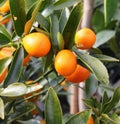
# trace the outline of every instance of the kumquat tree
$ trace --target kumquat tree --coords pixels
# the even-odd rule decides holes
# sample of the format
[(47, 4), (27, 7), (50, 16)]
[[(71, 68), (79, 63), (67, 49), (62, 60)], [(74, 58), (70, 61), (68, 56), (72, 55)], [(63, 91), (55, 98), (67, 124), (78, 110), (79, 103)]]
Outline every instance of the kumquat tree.
[(120, 1), (116, 0), (0, 0), (0, 124), (120, 124), (120, 65), (119, 61), (120, 57)]

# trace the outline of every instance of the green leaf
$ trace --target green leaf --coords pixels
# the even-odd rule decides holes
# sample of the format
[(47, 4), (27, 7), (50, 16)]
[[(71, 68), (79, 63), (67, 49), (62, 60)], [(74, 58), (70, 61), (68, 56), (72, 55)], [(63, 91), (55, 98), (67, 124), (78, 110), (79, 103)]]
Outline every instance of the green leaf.
[(46, 123), (49, 124), (62, 124), (62, 112), (61, 108), (57, 95), (53, 89), (51, 87), (48, 91), (45, 103), (45, 113)]
[(94, 13), (93, 16), (92, 21), (93, 29), (97, 32), (102, 31), (100, 30), (104, 29), (104, 15), (101, 11), (97, 9)]
[(39, 120), (35, 119), (30, 119), (26, 121), (19, 120), (17, 121), (21, 124), (41, 124)]
[(17, 83), (10, 84), (10, 85), (3, 90), (0, 94), (0, 96), (12, 97), (16, 97), (21, 96), (27, 92), (27, 88), (26, 85), (25, 85), (22, 83), (17, 82)]
[(84, 111), (83, 111), (79, 113), (72, 116), (65, 124), (87, 124), (87, 122), (91, 115), (91, 110), (86, 110)]
[(96, 91), (97, 90), (98, 82), (93, 74), (91, 74), (91, 75), (85, 82), (85, 91), (87, 98), (90, 98), (92, 95), (93, 97), (93, 95)]
[(26, 20), (25, 4), (25, 1), (23, 0), (12, 0), (8, 1), (10, 2), (10, 8), (13, 21), (15, 30), (18, 36), (21, 36), (22, 35), (24, 31), (24, 27)]
[(48, 20), (39, 12), (38, 11), (36, 18), (36, 19), (42, 28), (46, 30), (46, 31), (50, 31), (50, 25)]
[(16, 106), (15, 111), (15, 112), (11, 114), (7, 121), (8, 122), (11, 124), (11, 122), (21, 117), (27, 113), (28, 113), (35, 109), (35, 105), (33, 103), (29, 102), (24, 102)]
[[(82, 0), (73, 0), (75, 1), (71, 0), (60, 0), (53, 3), (54, 2), (51, 2), (49, 3), (48, 6), (47, 5), (43, 11), (42, 10), (42, 15), (45, 17), (47, 17), (51, 14), (56, 10), (61, 10), (67, 7), (70, 7), (76, 4)], [(47, 3), (46, 2), (46, 4), (47, 4)]]
[(54, 3), (54, 10), (58, 10), (63, 8), (72, 6), (72, 5), (76, 4), (82, 0), (60, 0)]
[(105, 23), (106, 25), (110, 22), (112, 18), (115, 13), (117, 7), (118, 1), (119, 0), (113, 0), (115, 1), (111, 0), (104, 0), (104, 11), (105, 15), (104, 13), (105, 18), (104, 16), (105, 20)]
[(43, 73), (47, 71), (51, 65), (53, 61), (52, 62), (53, 58), (53, 54), (54, 56), (53, 51), (52, 49), (51, 49), (47, 56), (43, 57), (42, 60), (42, 67)]
[(95, 57), (102, 61), (109, 62), (119, 62), (119, 60), (113, 57), (101, 54), (94, 54)]
[(76, 5), (71, 12), (71, 13), (67, 22), (62, 33), (63, 35), (63, 37), (65, 41), (65, 48), (67, 48), (71, 49), (74, 43), (74, 37), (79, 24), (82, 17), (83, 11), (83, 5), (84, 4), (80, 3)]
[(120, 124), (120, 120), (119, 116), (117, 116), (114, 112), (112, 115), (104, 114), (102, 114), (102, 118), (101, 119), (106, 121), (107, 122), (109, 123), (107, 124)]
[(18, 49), (18, 51), (17, 49), (15, 54), (13, 60), (9, 69), (8, 74), (4, 82), (4, 87), (6, 87), (10, 84), (17, 82), (19, 80), (21, 73), (23, 61), (24, 55), (24, 51), (22, 47)]
[(0, 25), (0, 45), (2, 45), (6, 44), (10, 42), (11, 36), (6, 29), (1, 23)]
[(3, 119), (4, 119), (4, 103), (2, 99), (0, 97), (0, 118)]
[(59, 20), (59, 24), (60, 32), (63, 32), (64, 27), (68, 19), (70, 14), (70, 10), (67, 8), (66, 8), (62, 10)]
[(100, 112), (99, 112), (101, 108), (101, 106), (100, 102), (97, 101), (97, 99), (91, 97), (91, 99), (83, 99), (83, 102), (85, 105), (86, 106), (90, 109), (97, 115), (99, 116), (100, 114)]
[(35, 18), (41, 5), (43, 0), (39, 0), (41, 1), (38, 1), (38, 5), (37, 3), (36, 6), (32, 13), (32, 18), (31, 16), (30, 20), (27, 21), (25, 25), (24, 32), (26, 36), (28, 33), (29, 33), (34, 21), (35, 21)]
[(112, 97), (108, 102), (103, 105), (102, 112), (107, 113), (111, 111), (118, 103), (120, 100), (120, 86), (116, 88)]
[(102, 83), (107, 84), (109, 83), (109, 77), (107, 69), (103, 63), (98, 59), (92, 56), (87, 53), (84, 53), (80, 51), (76, 48), (74, 46), (73, 50), (76, 54), (78, 58), (79, 59), (93, 72), (98, 80), (99, 81)]
[(60, 50), (64, 48), (64, 41), (63, 37), (59, 31), (57, 34), (57, 37), (59, 49)]
[(7, 57), (5, 58), (0, 60), (0, 76), (4, 71), (6, 69), (7, 69), (12, 60), (12, 57)]
[(94, 43), (93, 47), (96, 48), (102, 45), (107, 42), (112, 38), (115, 36), (115, 31), (111, 30), (102, 30), (104, 31), (99, 31), (101, 32), (97, 33), (96, 38), (97, 38), (95, 44)]
[(54, 47), (54, 50), (57, 51), (59, 49), (58, 44), (57, 38), (57, 34), (59, 31), (59, 26), (58, 19), (56, 15), (51, 15), (51, 23), (50, 21), (51, 25), (50, 28), (51, 40)]

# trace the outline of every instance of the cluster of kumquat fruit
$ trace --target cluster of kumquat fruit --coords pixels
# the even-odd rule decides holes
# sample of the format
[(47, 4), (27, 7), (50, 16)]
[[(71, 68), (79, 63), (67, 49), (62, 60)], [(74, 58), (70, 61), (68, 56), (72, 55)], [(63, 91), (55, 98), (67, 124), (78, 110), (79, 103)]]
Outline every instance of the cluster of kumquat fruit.
[(10, 18), (4, 18), (7, 13), (9, 12), (10, 8), (9, 4), (9, 0), (7, 0), (0, 8), (0, 23), (3, 24), (7, 24), (10, 20)]
[[(63, 49), (59, 51), (55, 57), (54, 64), (55, 69), (61, 76), (65, 77), (66, 80), (73, 83), (79, 83), (87, 79), (90, 75), (90, 71), (84, 67), (77, 63), (77, 58), (74, 52), (68, 49)], [(25, 50), (27, 51), (28, 55), (25, 59), (26, 63), (29, 61), (30, 56), (38, 57), (42, 57), (48, 54), (51, 48), (51, 43), (50, 39), (46, 34), (38, 32), (33, 32), (35, 33), (31, 33), (23, 37), (22, 42), (23, 45)], [(84, 28), (76, 32), (75, 39), (75, 44), (78, 49), (85, 50), (90, 49), (94, 44), (96, 40), (96, 36), (94, 32), (90, 29), (88, 28)]]
[[(87, 79), (90, 75), (90, 71), (84, 67), (77, 63), (77, 59), (75, 53), (70, 50), (66, 49), (62, 49), (64, 50), (59, 51), (56, 56), (55, 59), (54, 63), (55, 67), (55, 68), (58, 73), (59, 74), (65, 77), (66, 80), (72, 83), (79, 83)], [(90, 49), (94, 44), (96, 40), (96, 36), (94, 32), (90, 29), (88, 28), (84, 28), (82, 29), (77, 32), (76, 31), (75, 40), (75, 44), (78, 49), (85, 50)]]

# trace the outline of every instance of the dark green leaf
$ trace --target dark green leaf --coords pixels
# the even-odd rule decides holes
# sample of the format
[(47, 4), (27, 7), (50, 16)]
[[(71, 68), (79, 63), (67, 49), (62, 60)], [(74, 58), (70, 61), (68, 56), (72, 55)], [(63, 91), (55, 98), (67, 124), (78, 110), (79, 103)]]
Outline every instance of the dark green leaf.
[(4, 119), (4, 115), (5, 117), (4, 112), (4, 103), (2, 99), (0, 97), (0, 118), (3, 119)]
[(118, 1), (119, 0), (113, 0), (115, 1), (111, 0), (104, 0), (104, 11), (105, 15), (104, 13), (105, 19), (105, 23), (106, 25), (110, 22), (112, 18), (115, 13), (117, 7)]
[(49, 124), (62, 124), (62, 112), (61, 108), (57, 95), (53, 89), (51, 87), (48, 91), (45, 103), (45, 113), (46, 123)]
[(48, 20), (43, 16), (42, 15), (39, 11), (36, 17), (36, 21), (37, 20), (41, 27), (47, 31), (50, 31), (50, 25)]
[(43, 60), (42, 68), (44, 73), (45, 72), (47, 71), (47, 68), (48, 70), (51, 65), (53, 61), (52, 62), (53, 58), (53, 54), (54, 56), (52, 49), (51, 50), (48, 54), (47, 56), (43, 57), (42, 61)]
[(72, 116), (65, 124), (86, 124), (91, 115), (91, 110), (87, 110), (83, 111), (79, 113)]
[(101, 54), (94, 54), (95, 57), (102, 61), (109, 62), (119, 62), (119, 60), (113, 57)]
[(65, 42), (65, 48), (67, 48), (71, 49), (74, 43), (74, 37), (79, 24), (82, 17), (83, 11), (83, 5), (84, 4), (80, 3), (76, 5), (71, 12), (71, 13), (67, 22), (65, 26), (63, 31), (63, 35)]
[(89, 98), (93, 96), (94, 94), (94, 92), (95, 94), (97, 89), (98, 83), (98, 82), (93, 74), (91, 74), (91, 75), (85, 82), (85, 88), (86, 96)]
[(111, 30), (103, 30), (99, 32), (99, 34), (98, 32), (96, 36), (97, 38), (95, 44), (94, 43), (93, 47), (96, 48), (104, 44), (109, 41), (109, 40), (115, 36), (115, 31)]
[(112, 97), (107, 103), (105, 103), (102, 109), (102, 112), (107, 113), (111, 111), (118, 103), (120, 100), (120, 86), (116, 88)]
[(60, 0), (54, 3), (54, 5), (55, 9), (54, 7), (54, 10), (64, 9), (62, 8), (73, 6), (75, 4), (76, 4), (82, 0)]
[(66, 8), (62, 10), (59, 20), (59, 24), (60, 32), (63, 32), (64, 27), (68, 19), (70, 14), (70, 10), (67, 8)]
[(22, 35), (24, 31), (24, 27), (26, 20), (25, 4), (25, 1), (23, 0), (10, 0), (9, 3), (10, 1), (10, 5), (11, 13), (14, 25), (15, 30), (18, 36), (21, 36)]
[(11, 123), (13, 121), (21, 117), (27, 113), (28, 113), (35, 109), (35, 105), (33, 103), (29, 102), (24, 102), (16, 106), (15, 110), (16, 111), (9, 116), (11, 117), (9, 117), (7, 122)]
[(87, 53), (84, 53), (78, 50), (77, 48), (73, 48), (73, 50), (76, 54), (78, 58), (79, 59), (94, 73), (96, 77), (101, 83), (108, 84), (109, 82), (109, 77), (107, 69), (103, 63), (98, 59), (92, 56)]
[(11, 36), (6, 29), (1, 23), (0, 26), (0, 44), (2, 44), (2, 45), (10, 42), (11, 38)]
[(59, 49), (58, 44), (57, 38), (57, 34), (59, 31), (59, 25), (58, 21), (59, 23), (57, 16), (55, 15), (51, 15), (51, 24), (50, 28), (51, 40), (53, 44), (55, 52), (56, 51)]
[(42, 3), (42, 0), (39, 0), (41, 1), (37, 1), (39, 2), (37, 3), (35, 8), (32, 13), (32, 15), (30, 19), (30, 20), (27, 21), (25, 25), (24, 32), (26, 36), (28, 33), (29, 33), (34, 21), (35, 21), (35, 18)]
[(92, 21), (93, 27), (96, 32), (98, 32), (103, 29), (104, 29), (104, 15), (101, 11), (97, 9), (94, 13), (93, 16)]
[(15, 54), (12, 62), (10, 68), (8, 72), (8, 74), (4, 82), (4, 87), (6, 87), (10, 84), (17, 82), (19, 80), (21, 73), (23, 61), (24, 56), (24, 52), (22, 47), (18, 49)]
[(3, 90), (0, 94), (1, 96), (12, 97), (16, 97), (21, 96), (27, 92), (27, 88), (26, 85), (25, 85), (22, 83), (14, 83), (12, 84), (11, 84)]
[(0, 60), (0, 76), (3, 71), (4, 73), (5, 68), (6, 70), (8, 66), (11, 62), (12, 61), (12, 57), (7, 57), (5, 58)]

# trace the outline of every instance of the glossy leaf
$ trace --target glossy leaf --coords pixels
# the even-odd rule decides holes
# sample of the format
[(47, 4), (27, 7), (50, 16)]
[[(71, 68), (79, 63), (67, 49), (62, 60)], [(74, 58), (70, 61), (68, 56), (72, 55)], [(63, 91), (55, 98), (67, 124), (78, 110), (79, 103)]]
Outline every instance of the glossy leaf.
[(60, 50), (64, 48), (64, 43), (65, 45), (63, 37), (59, 31), (57, 34), (58, 45)]
[(76, 54), (78, 58), (79, 59), (93, 72), (98, 80), (99, 81), (102, 83), (107, 84), (109, 83), (109, 77), (107, 69), (103, 63), (98, 59), (92, 56), (87, 53), (84, 53), (80, 51), (76, 48), (74, 46), (73, 50)]
[(46, 123), (49, 124), (62, 124), (62, 112), (61, 108), (57, 95), (53, 89), (51, 87), (48, 91), (45, 103), (45, 113)]
[(10, 42), (11, 38), (10, 34), (8, 32), (5, 27), (1, 24), (0, 25), (0, 45), (3, 45)]
[(60, 32), (63, 32), (64, 27), (68, 19), (70, 14), (70, 10), (67, 8), (66, 8), (62, 10), (59, 20), (59, 24)]
[(54, 9), (54, 10), (58, 10), (63, 8), (72, 6), (72, 5), (76, 4), (82, 0), (60, 0), (54, 3), (55, 8)]
[(93, 74), (91, 74), (91, 75), (85, 82), (85, 89), (86, 97), (89, 98), (93, 96), (94, 94), (94, 92), (95, 94), (97, 89), (98, 83), (98, 82)]
[(41, 27), (47, 31), (50, 31), (50, 25), (48, 20), (39, 12), (38, 13), (36, 17), (36, 19), (41, 26)]
[(0, 97), (0, 118), (3, 119), (4, 119), (4, 115), (5, 117), (4, 112), (4, 103), (2, 99)]
[(4, 73), (5, 68), (6, 70), (7, 68), (11, 62), (12, 61), (12, 57), (7, 57), (5, 58), (0, 60), (0, 76), (3, 71)]
[(107, 42), (112, 38), (115, 36), (115, 31), (111, 30), (102, 30), (104, 31), (99, 31), (101, 32), (97, 33), (96, 38), (97, 38), (95, 44), (94, 43), (93, 47), (96, 48), (102, 45)]
[(13, 60), (9, 69), (8, 74), (4, 82), (4, 87), (6, 87), (10, 84), (17, 82), (19, 80), (22, 68), (23, 60), (24, 56), (24, 52), (22, 47), (18, 49), (15, 54)]
[(65, 124), (86, 124), (88, 120), (91, 115), (91, 111), (90, 110), (87, 110), (83, 111), (79, 113), (72, 116)]
[(21, 117), (27, 113), (28, 113), (35, 109), (35, 105), (33, 103), (29, 102), (26, 102), (22, 103), (17, 106), (16, 106), (14, 114), (13, 112), (8, 119), (9, 124), (10, 123), (15, 120)]
[(82, 17), (83, 11), (83, 5), (84, 4), (80, 3), (76, 5), (71, 12), (71, 13), (67, 22), (67, 24), (66, 24), (62, 33), (65, 41), (65, 48), (67, 48), (71, 49), (74, 43), (74, 37), (79, 24)]
[(57, 34), (59, 31), (59, 26), (58, 19), (56, 15), (51, 15), (51, 23), (50, 21), (51, 25), (50, 28), (51, 40), (54, 47), (54, 49), (56, 52), (59, 48), (58, 47)]
[(102, 109), (102, 112), (107, 113), (111, 111), (118, 103), (120, 100), (120, 86), (116, 88), (112, 97), (107, 103), (105, 103)]
[(27, 92), (27, 88), (26, 85), (25, 85), (22, 83), (15, 83), (11, 84), (3, 90), (0, 94), (2, 96), (11, 97), (15, 97), (20, 96), (26, 93)]
[(70, 7), (79, 2), (81, 1), (79, 0), (73, 0), (75, 1), (71, 0), (60, 0), (58, 1), (57, 1), (53, 3), (49, 3), (49, 5), (42, 11), (42, 15), (45, 17), (47, 17), (51, 14), (56, 10), (59, 10), (60, 8), (60, 10), (65, 8), (66, 7)]
[(102, 114), (102, 121), (103, 119), (106, 120), (108, 123), (113, 124), (120, 124), (120, 120), (119, 115), (118, 117), (115, 113), (111, 115), (106, 114)]
[(25, 25), (24, 32), (26, 36), (30, 31), (30, 30), (33, 25), (34, 20), (35, 22), (35, 18), (42, 3), (42, 0), (41, 0), (37, 3), (39, 4), (36, 4), (36, 6), (32, 13), (32, 18), (31, 16), (30, 20), (27, 21)]
[(110, 22), (112, 18), (115, 13), (117, 7), (118, 1), (119, 0), (113, 0), (115, 1), (111, 0), (104, 0), (104, 11), (105, 15), (104, 13), (105, 19), (105, 23), (106, 25)]
[(30, 119), (25, 121), (19, 120), (18, 121), (19, 123), (24, 124), (41, 124), (41, 122), (39, 120), (35, 119)]
[(94, 56), (100, 60), (102, 61), (109, 62), (119, 62), (119, 60), (113, 57), (101, 54), (95, 54)]
[(10, 6), (12, 18), (14, 25), (15, 30), (18, 36), (21, 36), (22, 35), (24, 31), (24, 27), (26, 20), (25, 4), (25, 1), (23, 0), (10, 0), (9, 3), (10, 1)]
[(98, 32), (104, 29), (104, 15), (101, 11), (97, 9), (97, 11), (96, 9), (93, 15), (92, 21), (93, 29), (96, 31), (94, 32)]
[(50, 67), (53, 61), (52, 62), (53, 58), (53, 54), (54, 56), (53, 51), (52, 49), (51, 49), (47, 56), (43, 57), (42, 60), (42, 68), (43, 72), (46, 72)]

